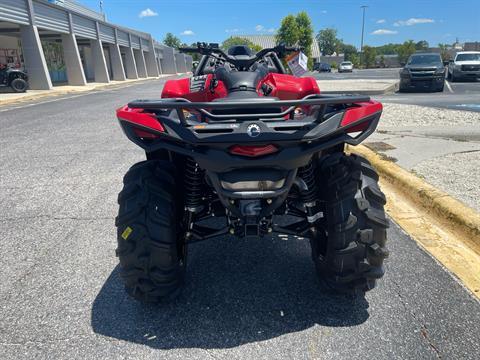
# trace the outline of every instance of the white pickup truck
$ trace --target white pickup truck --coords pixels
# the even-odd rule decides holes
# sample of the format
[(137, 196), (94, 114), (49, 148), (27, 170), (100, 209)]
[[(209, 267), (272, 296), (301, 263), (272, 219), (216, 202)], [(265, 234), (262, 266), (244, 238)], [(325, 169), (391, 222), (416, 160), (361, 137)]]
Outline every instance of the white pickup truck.
[(476, 51), (464, 51), (456, 53), (454, 60), (451, 60), (448, 65), (448, 79), (453, 82), (460, 79), (473, 78), (480, 78), (480, 52)]

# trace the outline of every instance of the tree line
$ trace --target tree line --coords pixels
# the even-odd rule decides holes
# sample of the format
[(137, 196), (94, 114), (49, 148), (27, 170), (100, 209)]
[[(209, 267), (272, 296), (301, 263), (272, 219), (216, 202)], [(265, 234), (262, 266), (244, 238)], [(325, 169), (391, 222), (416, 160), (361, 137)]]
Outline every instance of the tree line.
[[(309, 67), (313, 66), (312, 57), (312, 48), (314, 41), (317, 41), (320, 51), (323, 55), (344, 54), (345, 61), (351, 61), (355, 67), (374, 67), (376, 64), (377, 55), (380, 56), (380, 67), (385, 60), (385, 55), (397, 55), (400, 63), (405, 63), (410, 55), (418, 51), (424, 51), (429, 49), (429, 43), (424, 40), (416, 42), (412, 40), (408, 40), (400, 44), (390, 43), (376, 47), (364, 45), (362, 53), (353, 45), (345, 43), (338, 35), (337, 30), (333, 28), (326, 28), (321, 30), (315, 35), (311, 20), (308, 14), (304, 11), (295, 14), (288, 15), (282, 19), (280, 26), (275, 36), (277, 43), (283, 43), (288, 46), (300, 46), (309, 59)], [(261, 47), (244, 38), (236, 36), (231, 36), (222, 43), (221, 46), (225, 50), (234, 45), (246, 45), (255, 51), (259, 51)], [(176, 48), (188, 45), (180, 41), (180, 39), (171, 33), (167, 33), (163, 41), (165, 45)], [(449, 56), (446, 44), (438, 44), (443, 59), (448, 60)], [(194, 54), (194, 60), (198, 60), (198, 54)]]
[[(429, 43), (424, 40), (416, 42), (412, 40), (408, 40), (402, 43), (397, 44), (391, 43), (376, 47), (364, 45), (362, 54), (354, 45), (344, 43), (337, 35), (337, 30), (332, 28), (327, 28), (319, 31), (316, 37), (322, 55), (344, 54), (345, 61), (351, 61), (355, 67), (374, 67), (377, 63), (377, 56), (380, 56), (380, 66), (385, 64), (385, 55), (397, 55), (400, 63), (406, 63), (410, 55), (418, 51), (427, 51), (430, 47)], [(448, 58), (447, 44), (439, 44), (444, 60)]]

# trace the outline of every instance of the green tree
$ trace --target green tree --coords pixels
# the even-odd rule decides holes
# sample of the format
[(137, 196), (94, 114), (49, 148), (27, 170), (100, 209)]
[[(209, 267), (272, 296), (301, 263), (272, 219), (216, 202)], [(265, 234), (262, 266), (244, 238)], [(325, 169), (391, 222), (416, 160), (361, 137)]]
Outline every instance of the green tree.
[(397, 54), (398, 47), (402, 45), (400, 44), (389, 43), (384, 45), (376, 47), (377, 53), (377, 54), (382, 55), (392, 55)]
[(360, 66), (360, 58), (358, 53), (354, 53), (356, 54), (350, 54), (347, 60), (347, 58), (344, 59), (349, 61), (351, 61), (355, 68), (361, 67)]
[(423, 40), (419, 41), (415, 44), (415, 49), (418, 51), (423, 51), (428, 50), (429, 46), (429, 43), (427, 41)]
[(449, 46), (450, 45), (439, 43), (438, 46), (440, 48), (441, 56), (443, 61), (447, 61), (451, 60), (451, 56), (448, 50)]
[(296, 17), (296, 21), (298, 29), (298, 45), (302, 48), (304, 53), (309, 57), (311, 57), (312, 53), (313, 35), (314, 31), (312, 26), (311, 19), (305, 11), (301, 11), (303, 12), (298, 13)]
[(300, 36), (300, 29), (298, 28), (298, 24), (295, 15), (288, 15), (282, 19), (281, 25), (277, 33), (276, 38), (277, 43), (283, 43), (288, 46), (295, 46), (299, 40)]
[(241, 37), (236, 36), (232, 36), (224, 41), (221, 45), (221, 48), (225, 51), (229, 49), (231, 47), (237, 45), (246, 45), (254, 51), (256, 52), (261, 51), (262, 47), (253, 43), (249, 40)]
[(312, 47), (314, 39), (314, 32), (310, 17), (308, 15), (304, 10), (296, 15), (296, 20), (299, 31), (298, 45), (302, 48), (302, 50), (308, 57), (308, 68), (311, 69), (313, 68)]
[(320, 50), (323, 55), (331, 55), (337, 51), (341, 48), (342, 41), (337, 38), (337, 30), (332, 28), (327, 28), (319, 31), (317, 35), (317, 39), (319, 46)]
[(352, 56), (357, 55), (357, 50), (355, 46), (347, 44), (342, 44), (342, 45), (339, 49), (339, 53), (343, 53), (345, 58), (345, 61), (351, 61)]
[(377, 54), (375, 48), (367, 45), (364, 45), (363, 50), (363, 63), (365, 67), (366, 68), (370, 68), (374, 66), (375, 64), (375, 59)]
[(174, 48), (178, 48), (181, 47), (181, 42), (179, 38), (172, 34), (173, 33), (168, 32), (163, 40), (163, 43), (167, 46)]
[(411, 54), (415, 53), (416, 49), (414, 40), (408, 40), (398, 47), (397, 51), (398, 57), (400, 64), (405, 64), (407, 61)]
[(381, 68), (385, 68), (386, 66), (385, 57), (382, 53), (382, 55), (380, 55), (380, 59), (379, 64)]
[(313, 59), (311, 58), (312, 52), (313, 36), (314, 32), (310, 17), (308, 15), (304, 10), (295, 16), (291, 14), (283, 18), (279, 29), (276, 36), (276, 44), (283, 43), (288, 46), (299, 46), (309, 59), (308, 62), (308, 67), (313, 68)]

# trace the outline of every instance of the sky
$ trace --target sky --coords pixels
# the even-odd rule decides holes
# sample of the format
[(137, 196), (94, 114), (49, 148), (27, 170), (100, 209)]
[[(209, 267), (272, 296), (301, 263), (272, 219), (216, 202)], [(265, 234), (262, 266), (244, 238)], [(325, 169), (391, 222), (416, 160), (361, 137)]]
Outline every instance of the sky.
[[(360, 47), (362, 20), (361, 5), (366, 5), (364, 44), (376, 46), (392, 42), (397, 43), (411, 39), (415, 41), (426, 40), (434, 47), (439, 43), (452, 43), (458, 38), (460, 42), (471, 41), (480, 41), (480, 0), (366, 0), (362, 1), (348, 0), (236, 0), (103, 0), (103, 7), (109, 22), (150, 33), (160, 42), (167, 32), (171, 32), (188, 44), (199, 41), (212, 42), (220, 42), (233, 35), (273, 34), (280, 25), (281, 19), (286, 15), (306, 11), (312, 20), (315, 33), (324, 28), (331, 27), (337, 29), (339, 37), (346, 43)], [(99, 9), (99, 0), (76, 0), (95, 10)]]

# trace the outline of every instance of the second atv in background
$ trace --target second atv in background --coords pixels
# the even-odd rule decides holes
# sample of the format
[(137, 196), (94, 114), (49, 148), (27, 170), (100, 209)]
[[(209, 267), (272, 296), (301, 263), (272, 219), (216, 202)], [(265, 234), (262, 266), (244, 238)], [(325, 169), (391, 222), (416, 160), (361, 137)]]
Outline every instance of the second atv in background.
[(24, 71), (1, 64), (0, 67), (0, 87), (10, 87), (14, 92), (19, 93), (25, 92), (28, 88), (28, 77)]

